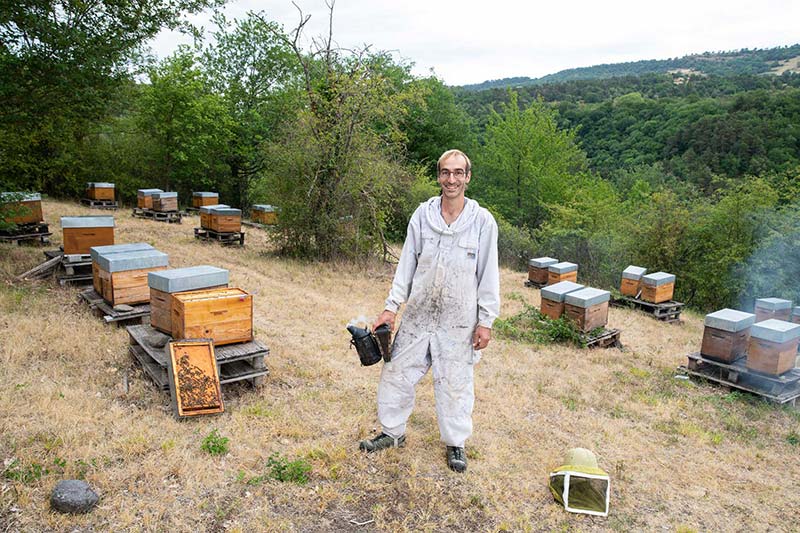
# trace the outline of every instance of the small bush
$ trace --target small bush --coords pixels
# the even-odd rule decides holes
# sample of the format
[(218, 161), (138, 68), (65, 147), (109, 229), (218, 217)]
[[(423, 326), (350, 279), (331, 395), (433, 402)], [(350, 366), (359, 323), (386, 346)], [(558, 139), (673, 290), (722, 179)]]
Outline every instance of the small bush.
[(532, 343), (539, 343), (562, 342), (572, 343), (578, 346), (583, 346), (584, 342), (581, 334), (570, 320), (563, 316), (556, 320), (552, 320), (543, 315), (539, 310), (528, 304), (524, 304), (523, 311), (507, 319), (497, 319), (494, 324), (494, 328), (498, 335), (509, 339)]
[(269, 470), (268, 475), (271, 478), (283, 482), (290, 481), (302, 485), (306, 484), (309, 480), (308, 474), (312, 471), (311, 465), (302, 458), (291, 461), (276, 452), (269, 457), (266, 465)]
[(228, 446), (229, 438), (220, 436), (217, 429), (213, 429), (209, 435), (205, 437), (201, 445), (201, 449), (214, 456), (227, 454), (229, 450)]
[(800, 445), (800, 435), (793, 431), (786, 436), (786, 440), (789, 444), (793, 446), (797, 446)]

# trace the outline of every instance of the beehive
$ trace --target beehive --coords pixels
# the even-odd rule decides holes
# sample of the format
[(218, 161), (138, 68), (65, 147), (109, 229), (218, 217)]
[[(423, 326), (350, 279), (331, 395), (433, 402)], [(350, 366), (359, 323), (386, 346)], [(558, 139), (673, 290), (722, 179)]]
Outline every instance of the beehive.
[(157, 250), (140, 250), (107, 255), (98, 257), (97, 261), (98, 275), (101, 287), (103, 299), (112, 305), (149, 303), (150, 297), (147, 274), (151, 271), (164, 270), (168, 267), (168, 255)]
[(550, 285), (564, 281), (568, 281), (577, 282), (578, 265), (570, 262), (558, 262), (560, 263), (553, 264), (548, 267), (548, 273), (547, 284)]
[(530, 281), (540, 285), (548, 283), (548, 270), (549, 266), (557, 264), (559, 260), (549, 257), (531, 258), (528, 263), (528, 278)]
[(20, 225), (27, 224), (35, 224), (43, 221), (43, 217), (41, 203), (41, 195), (37, 193), (9, 192), (0, 193), (0, 201), (3, 205), (3, 220), (8, 223)]
[(792, 301), (778, 298), (763, 298), (755, 300), (755, 322), (761, 322), (770, 319), (774, 319), (786, 321), (790, 321), (792, 313)]
[(241, 231), (241, 210), (228, 207), (212, 207), (209, 214), (208, 225), (208, 229), (221, 233), (237, 232)]
[(278, 212), (277, 208), (271, 205), (260, 204), (252, 205), (251, 216), (253, 221), (256, 222), (267, 225), (273, 225), (278, 223)]
[(214, 192), (192, 192), (192, 207), (197, 208), (208, 205), (217, 205), (219, 202), (219, 197), (218, 193)]
[(565, 313), (570, 320), (574, 322), (580, 331), (587, 333), (597, 328), (606, 326), (608, 319), (608, 307), (610, 299), (610, 292), (608, 291), (588, 287), (566, 294), (565, 299)]
[(641, 280), (648, 270), (646, 268), (630, 265), (623, 271), (622, 276), (620, 290), (621, 294), (632, 297), (637, 297), (641, 289)]
[(746, 356), (750, 337), (750, 329), (755, 321), (755, 315), (727, 308), (706, 315), (704, 323), (704, 331), (701, 349), (701, 354), (705, 357), (729, 363)]
[(791, 321), (794, 323), (800, 323), (800, 307), (794, 307), (792, 311)]
[(88, 182), (87, 184), (86, 197), (93, 200), (114, 201), (115, 197), (115, 183), (99, 182)]
[(779, 375), (794, 368), (797, 354), (798, 342), (800, 338), (800, 325), (776, 319), (769, 319), (762, 322), (755, 323), (751, 328), (746, 365), (749, 369), (773, 375)]
[(113, 216), (79, 216), (75, 217), (61, 217), (61, 224), (63, 235), (63, 251), (65, 255), (78, 254), (90, 254), (90, 247), (109, 245), (114, 245), (114, 232), (115, 222)]
[(570, 293), (584, 288), (584, 286), (570, 281), (564, 281), (542, 288), (541, 293), (541, 313), (554, 320), (560, 318), (564, 312), (565, 302), (566, 295)]
[(641, 281), (641, 295), (640, 299), (652, 303), (659, 303), (671, 301), (673, 297), (675, 280), (677, 278), (672, 274), (661, 272), (654, 273), (642, 276)]
[(102, 295), (102, 285), (100, 280), (97, 260), (101, 256), (105, 256), (120, 253), (125, 253), (134, 251), (149, 250), (155, 249), (149, 244), (141, 242), (142, 243), (132, 243), (113, 245), (101, 246), (97, 246), (90, 248), (90, 254), (92, 262), (93, 284), (94, 289), (98, 294)]
[(137, 207), (144, 209), (153, 209), (153, 194), (164, 192), (160, 189), (152, 188), (150, 189), (138, 189), (137, 194)]
[(178, 192), (156, 192), (152, 194), (152, 210), (160, 212), (172, 212), (178, 210)]
[(226, 208), (231, 206), (224, 204), (217, 204), (215, 205), (211, 205), (203, 206), (199, 208), (200, 213), (201, 227), (204, 229), (210, 229), (211, 219), (211, 213), (212, 209), (217, 208)]
[(236, 288), (220, 288), (173, 294), (174, 311), (172, 316), (173, 338), (212, 338), (215, 345), (219, 345), (250, 341), (253, 337), (252, 332), (252, 296), (242, 289)]
[(151, 323), (153, 327), (175, 337), (172, 322), (174, 302), (173, 295), (179, 293), (227, 286), (229, 282), (229, 274), (228, 270), (206, 265), (192, 267), (164, 270), (148, 273), (148, 284), (150, 289)]

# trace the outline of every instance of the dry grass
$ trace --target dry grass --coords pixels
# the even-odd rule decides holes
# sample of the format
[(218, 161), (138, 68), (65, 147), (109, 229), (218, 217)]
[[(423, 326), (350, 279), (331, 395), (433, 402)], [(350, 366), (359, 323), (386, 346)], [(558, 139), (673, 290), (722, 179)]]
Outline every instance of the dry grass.
[[(700, 345), (702, 318), (689, 315), (682, 326), (665, 325), (632, 311), (611, 309), (610, 325), (623, 329), (624, 350), (584, 351), (561, 345), (537, 346), (495, 340), (476, 369), (475, 434), (468, 444), (469, 470), (463, 477), (447, 470), (437, 428), (429, 375), (419, 387), (406, 448), (368, 457), (357, 452), (356, 442), (376, 429), (375, 397), (379, 368), (361, 368), (343, 327), (354, 316), (378, 314), (393, 274), (389, 268), (295, 262), (269, 256), (266, 233), (249, 228), (244, 251), (195, 242), (191, 229), (197, 218), (174, 225), (132, 219), (125, 210), (117, 213), (117, 242), (148, 241), (169, 254), (173, 267), (205, 263), (230, 269), (232, 283), (254, 293), (256, 336), (270, 346), (269, 375), (260, 391), (243, 386), (226, 389), (226, 412), (220, 416), (180, 422), (172, 419), (167, 395), (153, 388), (128, 356), (126, 331), (103, 325), (78, 303), (75, 289), (57, 289), (52, 283), (16, 284), (11, 277), (42, 261), (40, 248), (0, 247), (0, 458), (18, 461), (0, 480), (0, 530), (41, 531), (280, 531), (381, 530), (404, 531), (656, 531), (791, 530), (800, 511), (797, 495), (800, 472), (798, 457), (799, 414), (713, 387), (674, 379), (675, 367)], [(566, 449), (577, 445), (593, 449), (612, 478), (611, 515), (606, 519), (567, 514), (553, 502), (545, 480)], [(100, 505), (87, 516), (66, 516), (49, 511), (48, 496), (56, 482), (66, 477), (83, 477), (102, 493)], [(314, 467), (306, 486), (264, 478), (268, 457), (276, 452), (290, 460), (302, 459)], [(538, 291), (522, 287), (524, 274), (502, 271), (503, 315), (517, 313), (523, 301), (538, 305)], [(45, 212), (59, 241), (58, 215), (90, 213), (69, 203), (45, 202)], [(202, 441), (214, 429), (229, 439), (229, 453), (214, 457), (200, 450)]]

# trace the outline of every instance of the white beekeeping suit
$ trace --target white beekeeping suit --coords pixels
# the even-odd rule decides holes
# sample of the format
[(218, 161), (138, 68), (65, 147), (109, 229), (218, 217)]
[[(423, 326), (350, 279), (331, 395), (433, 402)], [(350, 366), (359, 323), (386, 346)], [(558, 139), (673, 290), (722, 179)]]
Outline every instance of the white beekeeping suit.
[(432, 366), (437, 416), (441, 437), (446, 445), (462, 447), (472, 432), (473, 388), (473, 364), (480, 358), (480, 352), (473, 349), (472, 340), (477, 323), (490, 329), (499, 312), (499, 280), (497, 246), (497, 224), (490, 213), (473, 200), (466, 199), (463, 211), (449, 227), (441, 216), (441, 197), (434, 197), (419, 206), (409, 222), (406, 239), (385, 309), (396, 312), (404, 301), (406, 306), (392, 349), (392, 360), (383, 367), (378, 392), (378, 417), (385, 434), (397, 438), (405, 434), (406, 424), (414, 405), (416, 384)]

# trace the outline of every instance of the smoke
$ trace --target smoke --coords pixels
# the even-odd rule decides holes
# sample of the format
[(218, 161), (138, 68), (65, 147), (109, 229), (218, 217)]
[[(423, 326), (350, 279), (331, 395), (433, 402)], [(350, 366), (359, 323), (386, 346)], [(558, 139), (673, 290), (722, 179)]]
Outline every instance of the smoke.
[(347, 326), (353, 326), (360, 327), (366, 329), (371, 329), (372, 322), (364, 315), (360, 315), (357, 317), (353, 318), (348, 322)]

